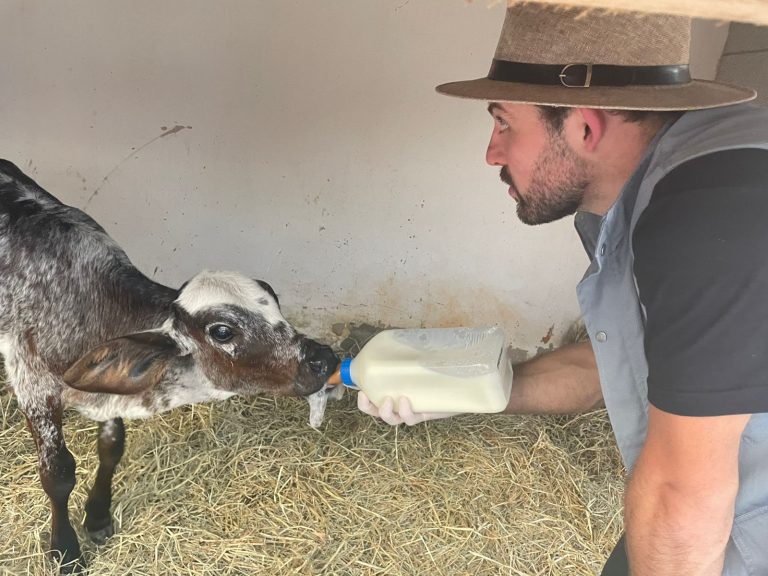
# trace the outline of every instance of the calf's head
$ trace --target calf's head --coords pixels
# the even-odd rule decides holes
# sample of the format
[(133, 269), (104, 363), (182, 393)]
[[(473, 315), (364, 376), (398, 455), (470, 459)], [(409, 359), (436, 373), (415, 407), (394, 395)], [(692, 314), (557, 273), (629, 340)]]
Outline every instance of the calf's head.
[(203, 271), (183, 286), (164, 325), (157, 329), (128, 335), (103, 343), (87, 353), (67, 370), (63, 378), (67, 384), (82, 391), (133, 394), (155, 387), (162, 394), (174, 394), (173, 389), (182, 389), (184, 394), (194, 399), (205, 400), (206, 394), (195, 394), (189, 387), (205, 388), (209, 398), (262, 393), (304, 396), (320, 390), (338, 364), (338, 359), (329, 347), (318, 343), (297, 332), (282, 315), (277, 297), (269, 284), (231, 273)]

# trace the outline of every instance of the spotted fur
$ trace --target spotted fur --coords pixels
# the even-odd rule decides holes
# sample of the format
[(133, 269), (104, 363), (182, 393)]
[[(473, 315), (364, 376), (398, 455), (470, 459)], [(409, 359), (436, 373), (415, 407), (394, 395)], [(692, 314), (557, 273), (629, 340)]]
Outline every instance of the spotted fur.
[(61, 425), (63, 409), (70, 406), (101, 423), (98, 441), (100, 467), (86, 506), (85, 528), (95, 540), (102, 541), (113, 533), (110, 512), (112, 474), (123, 452), (124, 432), (122, 418), (144, 418), (181, 405), (260, 393), (307, 395), (319, 390), (339, 362), (329, 348), (300, 335), (282, 316), (277, 297), (268, 284), (229, 272), (201, 272), (178, 290), (153, 282), (133, 266), (124, 252), (94, 220), (80, 210), (62, 204), (9, 162), (0, 160), (0, 350), (11, 386), (37, 445), (41, 480), (52, 506), (51, 551), (65, 563), (61, 573), (80, 572), (84, 566), (76, 536), (67, 517), (68, 498), (75, 481), (75, 462), (65, 446)]

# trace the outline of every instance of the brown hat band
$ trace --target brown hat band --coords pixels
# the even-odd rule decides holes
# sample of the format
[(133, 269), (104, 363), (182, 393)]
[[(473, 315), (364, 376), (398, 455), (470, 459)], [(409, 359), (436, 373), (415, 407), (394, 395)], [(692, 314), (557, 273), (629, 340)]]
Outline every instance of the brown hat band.
[(586, 88), (592, 86), (668, 85), (688, 84), (691, 80), (688, 65), (638, 66), (629, 66), (577, 63), (561, 65), (535, 64), (494, 59), (487, 79), (500, 81), (542, 85), (560, 85), (571, 88)]

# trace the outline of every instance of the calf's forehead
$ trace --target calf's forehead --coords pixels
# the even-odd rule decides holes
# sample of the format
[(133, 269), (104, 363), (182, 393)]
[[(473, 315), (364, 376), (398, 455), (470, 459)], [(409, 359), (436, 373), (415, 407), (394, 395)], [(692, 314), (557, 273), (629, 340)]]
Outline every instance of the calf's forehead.
[(190, 314), (195, 315), (209, 309), (218, 307), (235, 306), (249, 311), (262, 317), (271, 325), (279, 325), (285, 321), (273, 296), (255, 281), (251, 279), (235, 273), (211, 272), (204, 272), (196, 276), (184, 286), (177, 300), (177, 304)]

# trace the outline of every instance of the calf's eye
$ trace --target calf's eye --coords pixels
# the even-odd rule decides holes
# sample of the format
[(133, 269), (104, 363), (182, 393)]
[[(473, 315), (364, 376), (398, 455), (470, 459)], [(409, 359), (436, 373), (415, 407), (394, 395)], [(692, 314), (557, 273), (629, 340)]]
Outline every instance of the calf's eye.
[(225, 343), (229, 341), (233, 338), (234, 334), (232, 328), (224, 324), (216, 324), (209, 327), (208, 332), (211, 337), (218, 342)]

